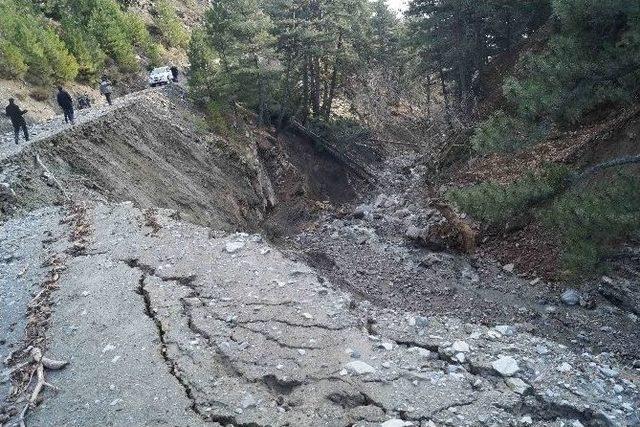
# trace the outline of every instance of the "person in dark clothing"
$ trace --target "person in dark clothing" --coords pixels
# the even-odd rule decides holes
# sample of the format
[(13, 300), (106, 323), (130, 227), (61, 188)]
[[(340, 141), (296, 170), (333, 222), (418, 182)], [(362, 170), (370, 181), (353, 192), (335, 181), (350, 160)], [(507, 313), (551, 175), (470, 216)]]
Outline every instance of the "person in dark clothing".
[(179, 72), (177, 67), (174, 65), (170, 67), (170, 69), (172, 74), (173, 82), (178, 82), (178, 76)]
[(74, 113), (73, 101), (71, 95), (60, 86), (58, 88), (57, 101), (59, 105), (62, 109), (64, 114), (65, 123), (71, 122), (72, 126), (75, 124)]
[(112, 88), (111, 83), (107, 78), (106, 76), (102, 76), (102, 79), (100, 85), (100, 91), (105, 97), (109, 105), (112, 105), (112, 97), (111, 99), (113, 89)]
[(22, 130), (26, 141), (29, 141), (29, 136), (28, 131), (24, 117), (23, 117), (27, 110), (21, 110), (14, 102), (14, 98), (9, 98), (9, 104), (6, 108), (5, 112), (6, 116), (10, 118), (14, 129), (15, 143), (18, 144), (19, 142), (19, 135), (21, 128)]

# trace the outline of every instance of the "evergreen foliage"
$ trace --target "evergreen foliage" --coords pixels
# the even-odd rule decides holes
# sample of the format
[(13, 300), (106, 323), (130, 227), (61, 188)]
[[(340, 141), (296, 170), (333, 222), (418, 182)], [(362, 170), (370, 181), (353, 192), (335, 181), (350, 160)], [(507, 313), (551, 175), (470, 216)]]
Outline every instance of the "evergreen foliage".
[[(206, 18), (205, 32), (206, 36), (191, 44), (192, 80), (199, 88), (206, 75), (199, 67), (202, 58), (207, 56), (196, 51), (195, 46), (214, 52), (219, 58), (218, 70), (214, 70), (215, 82), (206, 92), (196, 92), (201, 99), (239, 100), (257, 109), (260, 117), (265, 119), (270, 115), (279, 117), (278, 121), (293, 117), (305, 122), (311, 117), (328, 121), (332, 114), (334, 99), (348, 84), (365, 75), (369, 64), (402, 66), (402, 61), (395, 61), (400, 44), (399, 22), (382, 1), (371, 4), (366, 0), (233, 0), (213, 2)], [(216, 68), (207, 62), (206, 68)]]
[(568, 175), (567, 168), (550, 165), (544, 169), (542, 173), (536, 174), (531, 173), (520, 179), (508, 185), (503, 185), (491, 182), (485, 182), (466, 188), (451, 190), (447, 193), (447, 198), (453, 202), (461, 209), (470, 214), (475, 218), (486, 222), (491, 225), (497, 225), (522, 214), (542, 200), (546, 200), (561, 191)]
[(631, 175), (620, 175), (609, 181), (604, 181), (589, 189), (580, 188), (565, 194), (556, 201), (551, 210), (543, 214), (547, 224), (555, 229), (562, 238), (563, 244), (563, 261), (568, 270), (574, 274), (592, 274), (605, 268), (606, 257), (611, 254), (613, 246), (634, 236), (639, 237), (640, 226), (640, 177)]
[(417, 55), (421, 58), (422, 68), (425, 73), (439, 75), (443, 84), (453, 95), (453, 100), (460, 110), (464, 112), (470, 111), (476, 98), (482, 95), (484, 88), (480, 85), (491, 58), (501, 53), (510, 51), (546, 21), (549, 13), (549, 0), (530, 0), (526, 1), (498, 0), (471, 1), (465, 0), (411, 0), (408, 14), (414, 46)]
[(156, 15), (155, 21), (160, 31), (164, 42), (167, 46), (183, 48), (187, 47), (189, 40), (189, 34), (180, 21), (176, 13), (176, 10), (168, 0), (159, 0), (155, 2), (154, 8)]
[[(636, 98), (640, 90), (640, 3), (623, 0), (552, 0), (553, 12), (558, 28), (545, 51), (528, 55), (522, 59), (518, 76), (507, 79), (504, 85), (504, 92), (513, 113), (510, 117), (500, 113), (478, 126), (473, 139), (475, 147), (479, 150), (509, 148), (513, 140), (524, 142), (537, 140), (544, 132), (533, 133), (535, 137), (522, 138), (521, 129), (550, 130), (549, 122), (561, 127), (576, 124), (587, 114), (604, 105), (629, 101)], [(509, 136), (508, 127), (513, 130)]]
[(74, 79), (78, 72), (78, 64), (52, 26), (44, 19), (36, 14), (29, 4), (18, 3), (11, 0), (0, 0), (0, 32), (2, 36), (0, 44), (0, 50), (3, 54), (0, 60), (0, 69), (9, 76), (18, 77), (25, 77), (34, 82), (42, 84), (58, 81), (62, 81)]
[(160, 58), (159, 46), (152, 39), (140, 17), (122, 9), (123, 5), (115, 0), (48, 0), (36, 3), (26, 0), (0, 0), (0, 66), (3, 75), (14, 78), (25, 78), (37, 84), (48, 84), (76, 79), (87, 80), (94, 78), (103, 69), (108, 58), (113, 59), (123, 73), (139, 70), (139, 54), (145, 55), (151, 64), (158, 63)]

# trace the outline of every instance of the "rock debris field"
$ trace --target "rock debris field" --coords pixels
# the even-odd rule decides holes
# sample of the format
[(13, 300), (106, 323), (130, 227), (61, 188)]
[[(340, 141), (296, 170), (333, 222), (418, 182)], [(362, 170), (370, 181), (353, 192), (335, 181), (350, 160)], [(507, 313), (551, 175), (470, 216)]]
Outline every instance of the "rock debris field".
[[(258, 234), (224, 232), (186, 222), (176, 210), (138, 208), (131, 202), (72, 201), (58, 206), (47, 206), (4, 219), (0, 227), (0, 354), (2, 361), (0, 422), (7, 425), (50, 426), (159, 426), (384, 426), (639, 426), (639, 372), (607, 352), (579, 353), (559, 342), (536, 336), (512, 324), (480, 325), (452, 316), (418, 314), (352, 296), (323, 273), (273, 246)], [(44, 370), (47, 385), (33, 398), (32, 347), (42, 348), (45, 356), (69, 362), (60, 370)], [(3, 160), (13, 156), (3, 144)]]

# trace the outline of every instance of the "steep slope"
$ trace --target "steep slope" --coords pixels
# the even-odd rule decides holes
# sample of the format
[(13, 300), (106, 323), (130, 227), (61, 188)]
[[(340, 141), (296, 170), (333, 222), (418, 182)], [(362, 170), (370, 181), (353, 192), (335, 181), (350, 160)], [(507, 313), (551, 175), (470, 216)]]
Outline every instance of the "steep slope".
[[(185, 94), (180, 88), (175, 87), (160, 91), (148, 90), (120, 99), (113, 108), (94, 109), (79, 118), (79, 124), (73, 128), (61, 126), (57, 121), (33, 127), (37, 141), (1, 162), (0, 181), (6, 182), (16, 193), (15, 209), (22, 211), (62, 201), (64, 197), (51, 176), (43, 178), (43, 164), (59, 182), (69, 198), (88, 197), (120, 201), (133, 201), (141, 207), (160, 207), (178, 209), (186, 219), (220, 229), (231, 229), (254, 226), (262, 219), (270, 197), (269, 183), (264, 177), (248, 142), (245, 152), (232, 150), (224, 140), (206, 132), (198, 115), (183, 98)], [(20, 148), (6, 143), (4, 152), (14, 152)], [(35, 161), (37, 155), (42, 164)]]

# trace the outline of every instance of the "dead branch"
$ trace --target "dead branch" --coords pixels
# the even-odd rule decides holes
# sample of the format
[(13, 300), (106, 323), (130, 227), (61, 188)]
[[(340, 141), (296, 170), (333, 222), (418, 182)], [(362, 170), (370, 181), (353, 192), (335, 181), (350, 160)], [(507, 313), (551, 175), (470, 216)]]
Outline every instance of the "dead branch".
[(619, 166), (630, 164), (640, 163), (640, 155), (631, 155), (615, 158), (610, 160), (587, 168), (580, 173), (570, 178), (568, 184), (568, 188), (576, 184), (580, 181), (593, 175), (603, 170), (614, 167)]

